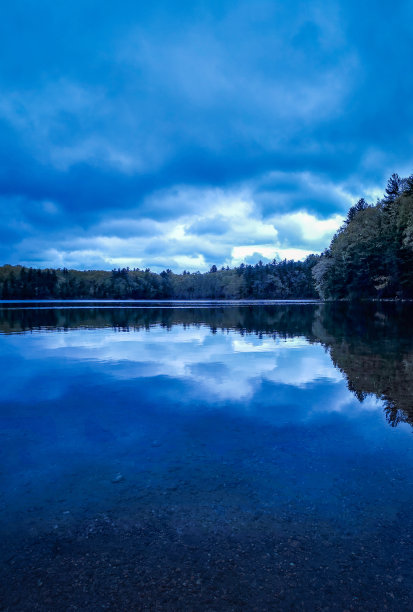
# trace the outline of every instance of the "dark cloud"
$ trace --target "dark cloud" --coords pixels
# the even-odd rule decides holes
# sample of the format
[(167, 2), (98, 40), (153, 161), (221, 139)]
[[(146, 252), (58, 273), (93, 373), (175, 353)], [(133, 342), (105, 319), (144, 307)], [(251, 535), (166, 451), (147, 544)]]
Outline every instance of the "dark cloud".
[[(251, 236), (255, 243), (269, 246), (266, 224), (273, 222), (279, 236), (273, 247), (320, 248), (327, 235), (312, 243), (292, 221), (290, 227), (280, 218), (303, 210), (323, 222), (345, 212), (353, 200), (362, 195), (372, 200), (393, 170), (405, 173), (412, 170), (413, 82), (410, 67), (413, 14), (410, 4), (399, 0), (376, 4), (345, 1), (254, 2), (222, 0), (142, 3), (129, 0), (119, 5), (88, 0), (59, 3), (43, 0), (21, 4), (7, 0), (3, 3), (0, 32), (0, 185), (3, 261), (51, 264), (53, 256), (80, 266), (88, 259), (109, 268), (113, 261), (133, 257), (155, 267), (170, 255), (178, 265), (190, 256), (207, 266), (220, 256), (231, 262), (230, 247), (250, 244), (238, 223), (263, 222)], [(198, 245), (183, 235), (180, 226), (199, 237)], [(247, 212), (236, 204), (237, 198), (251, 203)], [(217, 258), (213, 258), (209, 235), (214, 235)], [(230, 206), (232, 214), (223, 217), (220, 207)], [(220, 190), (221, 204), (217, 203), (215, 191)], [(89, 241), (90, 249), (85, 248), (81, 240)]]

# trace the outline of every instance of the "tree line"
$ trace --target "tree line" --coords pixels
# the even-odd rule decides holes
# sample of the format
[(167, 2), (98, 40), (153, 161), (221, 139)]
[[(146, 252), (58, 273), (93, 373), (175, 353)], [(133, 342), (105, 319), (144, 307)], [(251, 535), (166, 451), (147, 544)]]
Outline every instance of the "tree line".
[(265, 264), (260, 262), (255, 265), (241, 264), (238, 268), (218, 268), (214, 265), (207, 273), (192, 273), (185, 271), (181, 274), (176, 274), (168, 269), (159, 274), (149, 270), (121, 268), (110, 271), (83, 271), (64, 269), (38, 269), (7, 265), (0, 267), (0, 295), (2, 300), (17, 299), (201, 299), (313, 299), (318, 297), (312, 277), (312, 269), (318, 260), (318, 256), (309, 256), (304, 262), (296, 261), (275, 261)]

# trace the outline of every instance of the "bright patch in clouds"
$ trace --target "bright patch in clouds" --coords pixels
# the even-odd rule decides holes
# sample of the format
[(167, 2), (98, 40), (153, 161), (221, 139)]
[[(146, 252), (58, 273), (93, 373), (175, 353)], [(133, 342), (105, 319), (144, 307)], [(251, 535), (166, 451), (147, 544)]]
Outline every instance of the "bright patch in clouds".
[(253, 246), (242, 246), (234, 247), (232, 251), (232, 261), (234, 265), (238, 265), (246, 261), (249, 263), (257, 263), (260, 259), (264, 261), (276, 259), (276, 260), (285, 259), (303, 260), (314, 251), (299, 249), (284, 249), (280, 247), (275, 247), (263, 245), (255, 245)]
[[(71, 237), (60, 240), (60, 248), (44, 249), (43, 258), (36, 261), (36, 265), (44, 266), (51, 265), (86, 268), (140, 267), (144, 269), (149, 261), (152, 270), (157, 272), (169, 267), (178, 273), (185, 269), (191, 272), (208, 270), (212, 264), (234, 266), (243, 262), (255, 263), (261, 259), (265, 261), (288, 259), (302, 260), (310, 254), (321, 250), (327, 244), (343, 220), (339, 214), (327, 219), (320, 219), (303, 211), (266, 219), (259, 215), (258, 208), (251, 193), (248, 198), (239, 194), (220, 190), (190, 190), (189, 194), (181, 188), (177, 194), (162, 194), (169, 204), (172, 196), (178, 211), (182, 210), (183, 214), (174, 219), (152, 221), (149, 217), (135, 220), (130, 216), (112, 221), (108, 219), (78, 236)], [(187, 202), (191, 198), (203, 203), (202, 212), (187, 213)], [(31, 252), (42, 251), (41, 243), (36, 239)], [(157, 196), (158, 205), (162, 206), (162, 198)], [(22, 261), (29, 266), (30, 261)]]
[(73, 0), (67, 3), (47, 1), (25, 3), (24, 18), (19, 2), (8, 2), (0, 27), (0, 263), (109, 269), (120, 266), (178, 270), (207, 270), (212, 265), (232, 265), (276, 258), (302, 259), (311, 252), (323, 252), (357, 198), (364, 197), (372, 203), (382, 195), (388, 177), (393, 171), (405, 176), (412, 171), (413, 111), (413, 76), (410, 68), (412, 24), (409, 2), (394, 3), (390, 20), (387, 3), (376, 3), (373, 15), (370, 5), (352, 0), (271, 2), (256, 0), (252, 11), (250, 0), (203, 2), (106, 3), (98, 15), (94, 0)]
[(303, 211), (284, 215), (274, 219), (274, 224), (282, 234), (283, 229), (288, 233), (296, 232), (304, 242), (319, 244), (320, 239), (327, 244), (331, 240), (332, 236), (342, 224), (344, 220), (344, 216), (336, 214), (327, 219), (320, 219), (313, 215)]

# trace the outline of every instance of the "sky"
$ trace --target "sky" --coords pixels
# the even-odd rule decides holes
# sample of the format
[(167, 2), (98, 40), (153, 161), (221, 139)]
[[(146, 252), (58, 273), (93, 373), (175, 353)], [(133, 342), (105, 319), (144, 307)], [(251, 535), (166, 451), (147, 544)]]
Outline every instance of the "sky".
[(205, 271), (213, 264), (220, 266), (278, 259), (300, 259), (325, 249), (351, 206), (362, 196), (372, 203), (381, 196), (392, 171), (408, 176), (413, 170), (413, 3), (408, 1), (298, 0), (174, 0), (131, 1), (85, 0), (2, 0), (0, 14), (0, 262), (32, 266), (111, 269), (118, 267)]

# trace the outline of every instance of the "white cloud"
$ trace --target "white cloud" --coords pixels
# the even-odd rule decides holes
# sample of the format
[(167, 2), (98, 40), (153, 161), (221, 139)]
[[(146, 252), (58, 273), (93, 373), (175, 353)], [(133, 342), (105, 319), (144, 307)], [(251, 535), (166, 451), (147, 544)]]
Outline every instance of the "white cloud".
[[(172, 208), (176, 212), (174, 218), (160, 216), (157, 220), (143, 214), (139, 208), (119, 213), (116, 219), (107, 218), (99, 221), (87, 230), (76, 229), (76, 236), (65, 231), (54, 240), (55, 245), (50, 249), (50, 233), (43, 239), (38, 235), (27, 238), (19, 244), (22, 252), (31, 253), (35, 260), (27, 261), (20, 257), (21, 262), (28, 265), (78, 267), (89, 269), (96, 265), (108, 269), (115, 267), (149, 267), (156, 272), (168, 267), (179, 273), (184, 269), (191, 271), (206, 271), (213, 264), (234, 266), (246, 261), (281, 259), (304, 260), (310, 253), (319, 252), (328, 246), (332, 236), (342, 222), (343, 216), (336, 214), (323, 219), (304, 210), (264, 217), (254, 199), (254, 193), (245, 190), (190, 188), (180, 187), (176, 189), (159, 192), (151, 197), (150, 206), (157, 206), (160, 210)], [(57, 211), (53, 202), (42, 204), (50, 215)]]
[(296, 228), (299, 235), (301, 235), (302, 239), (308, 243), (317, 242), (321, 239), (325, 240), (327, 246), (333, 235), (343, 222), (344, 218), (342, 215), (336, 214), (326, 219), (320, 219), (315, 216), (304, 211), (300, 211), (273, 218), (273, 222), (281, 235), (284, 228), (289, 233)]

